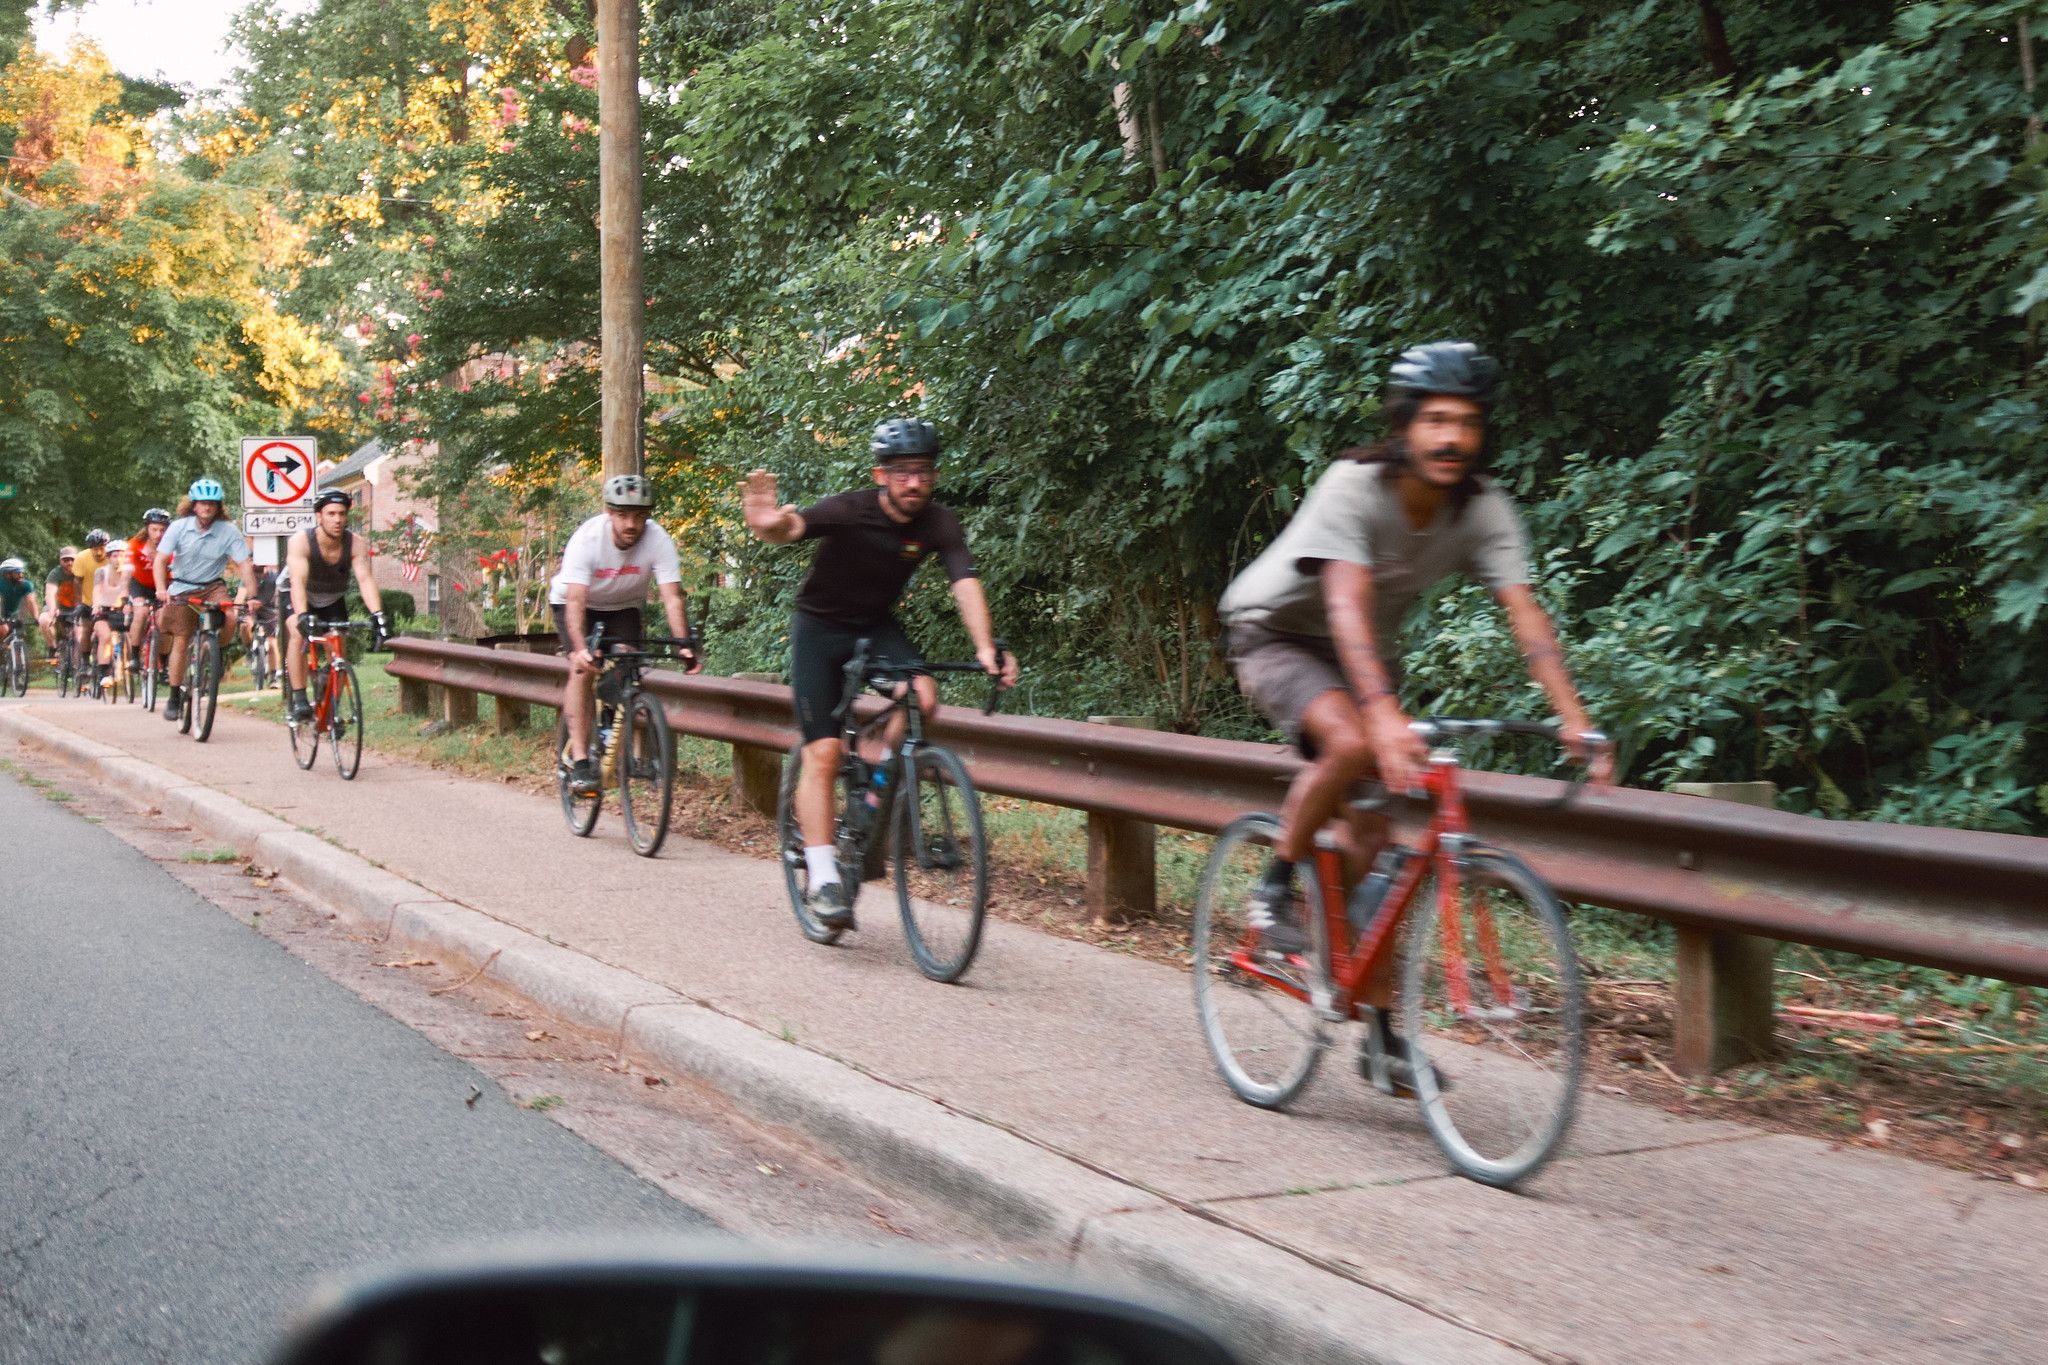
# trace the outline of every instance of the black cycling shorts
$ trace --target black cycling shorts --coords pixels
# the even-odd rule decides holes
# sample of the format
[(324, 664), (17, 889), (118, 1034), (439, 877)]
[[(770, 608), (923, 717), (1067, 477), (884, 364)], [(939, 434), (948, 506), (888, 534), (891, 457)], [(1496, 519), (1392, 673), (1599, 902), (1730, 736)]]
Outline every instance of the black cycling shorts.
[[(585, 632), (594, 632), (602, 625), (602, 643), (638, 645), (645, 637), (642, 611), (638, 607), (621, 609), (585, 609)], [(571, 651), (565, 604), (551, 604), (561, 652), (566, 655)]]
[(793, 615), (791, 634), (791, 675), (795, 716), (804, 743), (839, 736), (841, 726), (834, 716), (844, 689), (843, 667), (852, 659), (860, 639), (869, 639), (871, 660), (887, 661), (914, 673), (922, 670), (924, 660), (893, 616), (868, 627), (855, 629), (825, 622), (800, 611)]
[(146, 601), (152, 605), (159, 605), (161, 599), (156, 588), (144, 586), (131, 576), (128, 580), (126, 590), (127, 597), (131, 602), (139, 599)]
[[(330, 603), (311, 606), (306, 610), (323, 624), (344, 623), (349, 620), (348, 601), (344, 596)], [(289, 595), (280, 595), (276, 600), (276, 608), (266, 608), (259, 602), (252, 607), (256, 620), (267, 626), (273, 626), (280, 612), (284, 619), (295, 620), (299, 613), (292, 612)]]

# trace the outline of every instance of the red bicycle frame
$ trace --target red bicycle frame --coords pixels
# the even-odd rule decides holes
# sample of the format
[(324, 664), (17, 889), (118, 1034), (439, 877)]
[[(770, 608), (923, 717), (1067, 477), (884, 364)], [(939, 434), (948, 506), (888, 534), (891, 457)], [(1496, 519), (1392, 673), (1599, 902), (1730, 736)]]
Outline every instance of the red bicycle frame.
[[(1367, 986), (1390, 969), (1398, 930), (1426, 873), (1436, 872), (1447, 991), (1452, 1006), (1462, 1015), (1472, 1012), (1470, 984), (1466, 974), (1459, 860), (1468, 841), (1467, 815), (1455, 756), (1447, 750), (1434, 751), (1419, 784), (1433, 806), (1431, 819), (1414, 852), (1402, 866), (1363, 933), (1353, 935), (1347, 911), (1352, 892), (1346, 893), (1342, 853), (1328, 833), (1318, 837), (1314, 856), (1330, 953), (1329, 976), (1334, 995), (1326, 1013), (1337, 1019), (1358, 1019)], [(1278, 972), (1256, 952), (1258, 930), (1252, 930), (1230, 955), (1232, 966), (1280, 991), (1323, 1008), (1301, 984)], [(1475, 934), (1498, 999), (1508, 999), (1511, 985), (1490, 914), (1482, 902), (1471, 906)]]
[(307, 636), (305, 640), (309, 684), (316, 669), (324, 674), (312, 723), (317, 733), (327, 728), (333, 708), (340, 699), (340, 672), (331, 666), (334, 658), (342, 656), (345, 646), (341, 629), (330, 626), (321, 634)]

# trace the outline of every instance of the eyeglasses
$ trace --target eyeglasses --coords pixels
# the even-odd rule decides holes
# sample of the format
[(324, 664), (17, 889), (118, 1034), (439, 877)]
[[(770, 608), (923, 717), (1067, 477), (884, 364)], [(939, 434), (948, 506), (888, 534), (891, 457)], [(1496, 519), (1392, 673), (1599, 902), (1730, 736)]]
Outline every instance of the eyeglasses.
[(892, 463), (885, 466), (885, 474), (893, 480), (904, 481), (929, 481), (936, 477), (936, 467), (930, 464)]

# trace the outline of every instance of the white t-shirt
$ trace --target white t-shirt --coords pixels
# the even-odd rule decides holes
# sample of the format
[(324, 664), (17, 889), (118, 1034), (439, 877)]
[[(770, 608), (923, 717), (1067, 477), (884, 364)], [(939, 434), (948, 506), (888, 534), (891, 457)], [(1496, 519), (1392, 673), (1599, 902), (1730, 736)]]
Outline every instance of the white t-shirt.
[(587, 607), (594, 610), (615, 610), (636, 607), (647, 601), (650, 578), (663, 585), (680, 583), (680, 564), (674, 541), (662, 527), (650, 520), (640, 541), (630, 550), (620, 550), (613, 540), (608, 514), (601, 513), (584, 522), (571, 536), (564, 550), (560, 569), (551, 582), (549, 600), (552, 605), (566, 605), (569, 584), (588, 585)]

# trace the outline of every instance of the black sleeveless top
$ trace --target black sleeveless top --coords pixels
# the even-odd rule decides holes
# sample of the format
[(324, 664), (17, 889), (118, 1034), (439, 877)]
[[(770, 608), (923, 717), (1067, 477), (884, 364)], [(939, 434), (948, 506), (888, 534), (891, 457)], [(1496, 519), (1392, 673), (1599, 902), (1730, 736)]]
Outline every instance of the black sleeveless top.
[(321, 555), (317, 527), (310, 527), (304, 532), (308, 546), (307, 605), (326, 605), (345, 597), (351, 576), (353, 552), (353, 532), (343, 531), (341, 559), (338, 564), (329, 564)]

